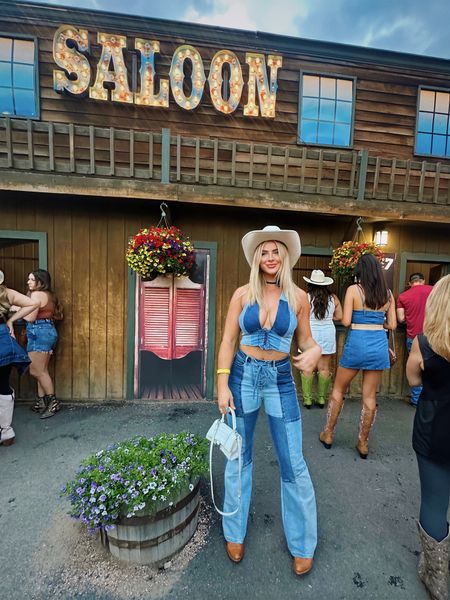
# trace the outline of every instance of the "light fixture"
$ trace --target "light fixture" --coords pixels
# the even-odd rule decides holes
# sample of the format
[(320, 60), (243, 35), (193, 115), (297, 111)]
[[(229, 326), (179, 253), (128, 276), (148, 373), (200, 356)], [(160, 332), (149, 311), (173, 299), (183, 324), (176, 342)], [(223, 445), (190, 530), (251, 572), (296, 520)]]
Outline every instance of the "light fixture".
[(375, 244), (379, 246), (386, 246), (388, 243), (388, 231), (385, 229), (380, 229), (375, 232), (374, 239)]

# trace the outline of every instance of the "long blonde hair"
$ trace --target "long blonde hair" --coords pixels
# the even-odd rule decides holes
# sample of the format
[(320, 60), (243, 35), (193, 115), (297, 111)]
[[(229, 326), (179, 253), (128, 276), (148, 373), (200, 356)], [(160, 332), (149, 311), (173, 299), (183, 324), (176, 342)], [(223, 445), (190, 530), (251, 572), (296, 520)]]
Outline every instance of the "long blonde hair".
[[(289, 258), (287, 248), (283, 243), (273, 240), (277, 247), (281, 263), (281, 267), (277, 274), (277, 281), (288, 302), (289, 306), (297, 313), (297, 300), (296, 287), (292, 279), (292, 271), (289, 262)], [(268, 240), (258, 245), (254, 253), (251, 268), (248, 291), (248, 304), (258, 303), (261, 307), (264, 302), (264, 289), (265, 283), (263, 274), (260, 269), (260, 265), (262, 254), (264, 244), (271, 240)]]
[(7, 292), (7, 287), (1, 284), (0, 285), (0, 317), (6, 317), (9, 311), (10, 307), (10, 305)]
[(427, 300), (425, 310), (425, 315), (423, 331), (432, 349), (439, 355), (450, 361), (450, 274), (440, 279), (434, 286), (432, 291)]

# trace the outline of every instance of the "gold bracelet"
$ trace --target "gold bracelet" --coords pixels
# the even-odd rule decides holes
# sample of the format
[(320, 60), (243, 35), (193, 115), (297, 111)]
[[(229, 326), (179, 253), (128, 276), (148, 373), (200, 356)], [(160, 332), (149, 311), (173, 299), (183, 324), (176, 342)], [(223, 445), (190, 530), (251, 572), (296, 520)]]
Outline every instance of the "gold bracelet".
[(230, 369), (228, 368), (224, 368), (222, 369), (217, 369), (216, 373), (218, 374), (216, 375), (223, 374), (230, 374)]

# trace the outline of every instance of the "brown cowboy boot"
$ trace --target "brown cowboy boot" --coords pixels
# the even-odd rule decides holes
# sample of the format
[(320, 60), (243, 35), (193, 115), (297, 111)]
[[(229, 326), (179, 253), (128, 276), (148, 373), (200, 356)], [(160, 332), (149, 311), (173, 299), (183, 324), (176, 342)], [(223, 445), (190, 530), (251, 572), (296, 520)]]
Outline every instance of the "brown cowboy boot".
[(340, 401), (335, 399), (331, 397), (328, 404), (325, 427), (318, 437), (325, 448), (330, 449), (332, 445), (334, 432), (335, 427), (340, 414), (344, 404), (344, 398)]
[(373, 409), (369, 409), (364, 403), (361, 410), (360, 422), (360, 426), (359, 430), (358, 441), (356, 445), (356, 449), (358, 450), (359, 454), (362, 459), (366, 459), (368, 455), (369, 451), (368, 443), (370, 431), (374, 423), (376, 414), (377, 412), (377, 408)]

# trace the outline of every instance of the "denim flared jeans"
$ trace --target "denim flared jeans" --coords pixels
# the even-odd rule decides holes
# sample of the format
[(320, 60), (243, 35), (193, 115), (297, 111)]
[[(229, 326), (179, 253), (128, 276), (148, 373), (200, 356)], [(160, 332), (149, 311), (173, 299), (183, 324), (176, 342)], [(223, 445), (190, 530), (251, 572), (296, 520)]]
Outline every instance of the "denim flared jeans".
[[(260, 406), (264, 405), (279, 465), (281, 482), (281, 505), (283, 525), (288, 547), (292, 556), (308, 558), (313, 557), (317, 542), (317, 516), (314, 490), (308, 469), (302, 453), (302, 435), (300, 411), (289, 358), (278, 361), (262, 361), (254, 359), (238, 351), (233, 362), (229, 382), (236, 408), (237, 428), (243, 439), (242, 452), (242, 491), (240, 507), (236, 515), (223, 517), (223, 527), (225, 539), (230, 542), (243, 543), (246, 535), (252, 488), (252, 472), (253, 462), (252, 455), (253, 437)], [(231, 512), (235, 509), (238, 496), (238, 460), (227, 461), (225, 472), (225, 485), (224, 512)]]

